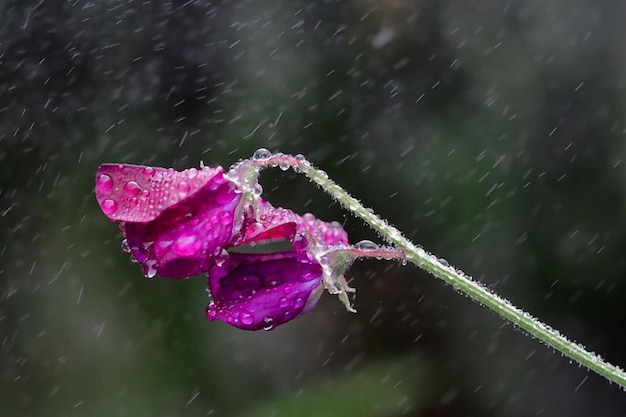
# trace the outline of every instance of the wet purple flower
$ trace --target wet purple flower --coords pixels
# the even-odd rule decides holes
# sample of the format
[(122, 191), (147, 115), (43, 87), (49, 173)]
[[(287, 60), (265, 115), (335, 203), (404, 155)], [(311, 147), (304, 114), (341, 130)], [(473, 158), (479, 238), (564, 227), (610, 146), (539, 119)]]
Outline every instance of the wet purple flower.
[[(310, 214), (301, 217), (286, 209), (276, 208), (261, 199), (256, 209), (258, 213), (251, 207), (247, 210), (241, 234), (235, 238), (227, 259), (217, 263), (209, 272), (209, 290), (213, 298), (207, 309), (207, 319), (212, 320), (221, 320), (240, 328), (249, 330), (270, 329), (307, 312), (315, 305), (324, 289), (322, 264), (325, 260), (324, 255), (331, 248), (348, 246), (347, 235), (339, 225), (326, 223), (316, 219)], [(241, 253), (242, 248), (255, 249), (270, 246), (274, 242), (285, 242), (287, 247), (279, 251), (255, 253)]]
[(270, 329), (308, 312), (316, 303), (325, 287), (335, 294), (349, 289), (341, 274), (348, 264), (340, 260), (337, 254), (348, 247), (347, 235), (339, 224), (322, 222), (310, 214), (299, 216), (289, 210), (275, 207), (245, 190), (254, 189), (254, 185), (239, 186), (220, 168), (189, 169), (181, 172), (170, 169), (118, 164), (104, 164), (99, 168), (96, 179), (96, 198), (102, 210), (111, 220), (122, 222), (126, 248), (141, 266), (145, 275), (179, 279), (202, 273), (208, 273), (208, 285), (211, 301), (207, 309), (207, 319), (220, 320), (246, 330)]
[(102, 210), (111, 220), (125, 222), (122, 226), (126, 240), (125, 244), (135, 260), (141, 264), (144, 274), (150, 278), (158, 274), (163, 277), (179, 279), (206, 272), (211, 267), (215, 255), (228, 245), (233, 235), (234, 212), (242, 196), (236, 192), (235, 184), (223, 177), (222, 167), (214, 168), (190, 169), (180, 172), (170, 169), (148, 167), (132, 165), (104, 164), (98, 169), (96, 181), (96, 198)]

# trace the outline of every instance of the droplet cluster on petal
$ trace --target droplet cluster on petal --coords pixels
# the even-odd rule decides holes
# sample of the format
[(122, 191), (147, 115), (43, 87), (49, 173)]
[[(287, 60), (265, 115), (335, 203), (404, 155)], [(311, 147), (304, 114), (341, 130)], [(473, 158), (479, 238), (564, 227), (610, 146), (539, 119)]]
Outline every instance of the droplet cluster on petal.
[(233, 183), (225, 179), (221, 168), (190, 169), (180, 172), (169, 169), (113, 164), (105, 164), (100, 167), (96, 180), (96, 197), (104, 213), (111, 219), (125, 222), (124, 232), (126, 244), (135, 260), (141, 264), (145, 275), (151, 277), (157, 274), (170, 278), (183, 278), (205, 272), (211, 267), (213, 254), (220, 248), (228, 246), (233, 232), (234, 212), (241, 197), (236, 191)]

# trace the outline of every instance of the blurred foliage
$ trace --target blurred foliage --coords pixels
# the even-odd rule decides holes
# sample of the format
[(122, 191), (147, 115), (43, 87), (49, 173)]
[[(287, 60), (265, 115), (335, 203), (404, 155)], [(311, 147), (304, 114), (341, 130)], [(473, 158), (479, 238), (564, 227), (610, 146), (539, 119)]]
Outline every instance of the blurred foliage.
[[(99, 163), (112, 161), (184, 168), (200, 164), (227, 166), (260, 147), (302, 154), (416, 241), (615, 364), (626, 365), (625, 256), (626, 52), (623, 47), (626, 7), (622, 1), (475, 1), (397, 0), (240, 2), (199, 0), (156, 2), (119, 1), (7, 0), (0, 3), (0, 360), (0, 416), (336, 415), (429, 416), (624, 415), (626, 394), (564, 359), (416, 268), (375, 261), (358, 262), (348, 274), (358, 289), (357, 315), (348, 314), (335, 298), (326, 295), (311, 313), (272, 332), (248, 333), (204, 320), (205, 278), (197, 277), (184, 281), (146, 280), (120, 249), (120, 232), (101, 215), (93, 196), (93, 177)], [(379, 238), (303, 178), (279, 171), (263, 173), (262, 184), (271, 202), (344, 224), (353, 241)]]

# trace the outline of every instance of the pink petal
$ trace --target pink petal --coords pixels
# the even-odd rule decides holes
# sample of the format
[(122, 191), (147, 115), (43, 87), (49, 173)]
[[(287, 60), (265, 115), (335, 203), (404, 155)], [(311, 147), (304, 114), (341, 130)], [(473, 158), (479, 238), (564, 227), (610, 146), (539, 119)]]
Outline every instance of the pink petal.
[(195, 193), (218, 174), (221, 180), (215, 179), (212, 185), (216, 188), (226, 179), (222, 179), (223, 167), (211, 168), (206, 167), (199, 169), (191, 168), (181, 172), (170, 169), (124, 164), (104, 164), (99, 167), (96, 177), (96, 198), (103, 212), (110, 219), (115, 221), (136, 222), (145, 222), (155, 219), (160, 213)]

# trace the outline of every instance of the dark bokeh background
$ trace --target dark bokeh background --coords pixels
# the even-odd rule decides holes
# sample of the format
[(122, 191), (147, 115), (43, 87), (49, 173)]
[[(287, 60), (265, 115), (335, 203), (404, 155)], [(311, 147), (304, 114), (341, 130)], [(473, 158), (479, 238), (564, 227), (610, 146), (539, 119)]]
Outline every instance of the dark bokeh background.
[[(626, 394), (619, 388), (570, 362), (415, 267), (375, 261), (359, 261), (348, 274), (358, 289), (357, 315), (347, 313), (335, 298), (326, 294), (313, 312), (272, 332), (247, 333), (203, 318), (207, 299), (202, 276), (185, 281), (146, 280), (120, 249), (120, 232), (99, 211), (92, 192), (95, 172), (101, 162), (124, 162), (177, 167), (230, 164), (261, 147), (306, 155), (339, 183), (419, 243), (612, 362), (626, 366), (625, 258), (626, 134), (626, 4), (618, 0), (528, 1), (280, 1), (276, 2), (4, 0), (0, 4), (0, 410), (2, 416), (508, 416), (624, 416)], [(353, 240), (381, 240), (303, 178), (280, 171), (263, 173), (263, 185), (273, 203), (344, 223)]]

